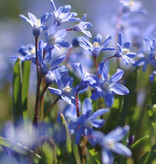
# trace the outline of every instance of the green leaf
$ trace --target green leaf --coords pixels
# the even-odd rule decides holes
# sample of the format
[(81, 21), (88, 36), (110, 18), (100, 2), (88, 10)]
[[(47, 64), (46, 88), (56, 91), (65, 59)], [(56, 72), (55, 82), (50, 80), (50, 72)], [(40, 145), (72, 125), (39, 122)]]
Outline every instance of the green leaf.
[(66, 139), (65, 150), (67, 155), (68, 163), (71, 164), (76, 164), (77, 163), (72, 149), (72, 142), (71, 138), (67, 125), (66, 121), (63, 115), (64, 114), (61, 114), (61, 118), (62, 122), (65, 127), (66, 133)]
[(148, 117), (152, 124), (153, 125), (155, 126), (156, 122), (156, 111), (155, 104), (153, 107), (149, 105), (147, 105), (147, 109)]
[(42, 145), (42, 149), (44, 153), (47, 163), (52, 164), (56, 163), (56, 154), (57, 154), (55, 146), (50, 146), (52, 145), (47, 142), (46, 142)]
[(32, 150), (25, 146), (19, 143), (17, 143), (13, 141), (7, 139), (3, 137), (0, 137), (0, 145), (11, 149), (21, 154), (26, 155), (31, 154), (36, 157), (40, 159), (42, 157), (40, 155), (36, 153)]
[(152, 84), (152, 94), (151, 92), (152, 96), (151, 94), (152, 98), (152, 104), (156, 104), (156, 78), (155, 78)]
[(138, 146), (142, 144), (143, 142), (147, 142), (148, 138), (149, 140), (149, 135), (147, 135), (139, 139), (130, 147), (131, 149), (132, 150), (133, 150)]
[(22, 103), (23, 111), (26, 111), (27, 109), (28, 94), (29, 88), (30, 71), (31, 67), (31, 61), (26, 61), (22, 63)]
[(120, 115), (121, 110), (122, 110), (124, 99), (124, 97), (122, 96), (115, 95), (114, 103), (112, 107), (111, 106), (109, 116), (105, 125), (105, 127), (104, 132), (107, 133), (114, 129), (117, 125), (118, 120)]
[(129, 90), (129, 94), (124, 96), (124, 102), (122, 110), (119, 118), (118, 125), (123, 126), (124, 126), (124, 125), (126, 121), (127, 116), (129, 116), (130, 119), (132, 119), (134, 118), (130, 116), (133, 116), (134, 112), (135, 112), (136, 100), (137, 95), (135, 90), (137, 83), (137, 70), (134, 70), (126, 80), (126, 84), (125, 85)]
[(139, 161), (139, 164), (148, 164), (152, 163), (153, 160), (156, 159), (156, 144), (154, 145), (153, 145), (150, 151), (145, 153)]
[(95, 148), (93, 148), (88, 142), (87, 144), (87, 148), (89, 152), (92, 157), (92, 158), (95, 162), (93, 163), (101, 164), (101, 158), (99, 154), (98, 153)]
[(23, 117), (22, 102), (22, 75), (21, 64), (20, 59), (17, 59), (17, 61), (15, 63), (13, 71), (13, 105), (14, 121), (14, 122), (16, 126), (19, 120), (22, 121), (23, 121)]

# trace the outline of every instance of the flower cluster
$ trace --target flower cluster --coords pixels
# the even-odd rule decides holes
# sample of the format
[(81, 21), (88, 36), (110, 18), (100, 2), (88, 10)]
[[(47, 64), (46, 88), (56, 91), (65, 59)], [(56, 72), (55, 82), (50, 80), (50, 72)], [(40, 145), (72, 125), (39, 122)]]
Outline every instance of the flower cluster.
[[(156, 43), (155, 39), (144, 38), (144, 49), (126, 39), (125, 30), (125, 20), (131, 26), (134, 24), (128, 19), (124, 19), (133, 14), (146, 14), (141, 8), (141, 2), (130, 0), (120, 0), (122, 5), (117, 18), (115, 32), (115, 36), (103, 36), (99, 33), (92, 38), (91, 28), (92, 24), (88, 22), (86, 13), (79, 19), (77, 12), (72, 12), (71, 5), (66, 5), (56, 8), (54, 0), (50, 0), (51, 11), (44, 14), (38, 19), (33, 13), (28, 13), (29, 19), (23, 15), (20, 15), (21, 18), (32, 26), (32, 31), (34, 38), (34, 44), (30, 43), (19, 48), (18, 52), (18, 56), (12, 56), (11, 59), (25, 63), (29, 60), (36, 68), (37, 80), (36, 91), (36, 98), (33, 121), (26, 129), (22, 122), (21, 127), (16, 126), (15, 130), (11, 127), (6, 129), (4, 137), (14, 142), (18, 142), (26, 147), (37, 152), (38, 144), (37, 140), (40, 138), (39, 131), (40, 124), (47, 118), (47, 122), (54, 122), (50, 114), (52, 108), (57, 104), (59, 110), (56, 111), (59, 124), (55, 128), (61, 123), (63, 124), (62, 131), (59, 135), (65, 135), (65, 141), (66, 153), (72, 155), (69, 147), (70, 141), (77, 144), (82, 154), (82, 160), (85, 164), (85, 156), (87, 144), (91, 144), (96, 149), (102, 151), (102, 164), (111, 164), (118, 158), (117, 154), (127, 157), (132, 157), (131, 150), (124, 143), (124, 139), (128, 134), (130, 127), (127, 125), (122, 128), (118, 123), (115, 128), (111, 127), (108, 132), (105, 130), (108, 125), (107, 120), (108, 115), (110, 116), (114, 108), (114, 101), (119, 100), (123, 97), (128, 95), (130, 91), (126, 84), (125, 71), (123, 68), (129, 66), (132, 70), (139, 66), (143, 66), (144, 73), (148, 64), (152, 64), (155, 68), (156, 64), (155, 51)], [(74, 33), (82, 35), (78, 37), (73, 36), (73, 41), (68, 40)], [(150, 80), (153, 81), (156, 74), (155, 70), (150, 76)], [(70, 28), (64, 28), (63, 24), (69, 23)], [(30, 135), (32, 140), (27, 139), (22, 135)], [(46, 100), (51, 104), (51, 98), (53, 103), (47, 108)], [(110, 61), (111, 57), (115, 59), (113, 64)], [(53, 150), (53, 152), (55, 148), (48, 139)], [(115, 64), (115, 71), (110, 67)], [(48, 135), (53, 135), (45, 132), (43, 136)], [(121, 59), (124, 60), (122, 64), (118, 61)], [(137, 49), (138, 53), (132, 52)], [(132, 41), (135, 39), (131, 35)], [(120, 101), (119, 106), (122, 106)]]

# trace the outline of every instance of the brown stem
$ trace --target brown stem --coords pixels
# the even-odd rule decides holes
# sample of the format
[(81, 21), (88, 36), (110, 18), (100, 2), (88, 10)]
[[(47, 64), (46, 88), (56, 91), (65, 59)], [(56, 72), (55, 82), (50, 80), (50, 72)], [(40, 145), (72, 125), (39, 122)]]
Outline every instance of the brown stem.
[(43, 60), (45, 58), (46, 50), (44, 48), (43, 55)]
[(74, 29), (72, 28), (68, 29), (65, 30), (67, 31), (72, 31)]
[(86, 148), (87, 140), (85, 136), (84, 139), (82, 149), (82, 164), (85, 164), (86, 154), (85, 150)]
[[(40, 120), (43, 120), (44, 110), (44, 94), (42, 98), (41, 99), (41, 103), (40, 101), (41, 105), (41, 109), (40, 116)], [(42, 86), (42, 93), (43, 93), (46, 87), (45, 79), (44, 81), (43, 79)]]
[(36, 96), (35, 111), (34, 120), (33, 121), (34, 125), (37, 125), (38, 124), (39, 116), (39, 108), (38, 104), (39, 98), (39, 94), (41, 79), (40, 81), (39, 68), (38, 57), (37, 53), (38, 49), (38, 37), (35, 37), (35, 46), (36, 56), (36, 60), (37, 74), (37, 83)]
[(98, 74), (98, 76), (101, 80), (101, 77), (98, 70), (97, 58), (98, 57), (94, 56), (94, 63), (96, 67)]
[(43, 121), (48, 114), (49, 114), (53, 107), (57, 102), (60, 98), (59, 96), (53, 103), (52, 105), (51, 103), (51, 105), (48, 109), (46, 113), (43, 118)]
[(108, 60), (114, 57), (117, 57), (114, 55), (112, 56), (111, 56), (105, 59), (103, 63), (104, 63)]
[(65, 60), (65, 65), (66, 65), (69, 59), (70, 55), (72, 51), (72, 48), (70, 48), (67, 53)]
[(76, 108), (77, 112), (77, 116), (78, 118), (80, 114), (79, 113), (79, 108), (78, 95), (79, 90), (77, 90), (76, 95), (76, 100), (75, 98), (76, 102)]

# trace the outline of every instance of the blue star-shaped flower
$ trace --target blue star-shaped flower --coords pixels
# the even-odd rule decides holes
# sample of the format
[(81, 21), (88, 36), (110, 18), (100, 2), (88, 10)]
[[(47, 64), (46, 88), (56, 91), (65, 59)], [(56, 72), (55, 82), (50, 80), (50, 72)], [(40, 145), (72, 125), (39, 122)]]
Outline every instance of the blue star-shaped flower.
[(70, 5), (60, 6), (57, 10), (53, 0), (50, 0), (51, 5), (53, 10), (53, 13), (55, 17), (55, 19), (54, 23), (58, 26), (62, 24), (64, 22), (69, 22), (67, 21), (72, 22), (80, 21), (79, 20), (79, 18), (75, 18), (76, 15), (77, 17), (77, 13), (73, 12), (70, 12), (71, 8), (71, 7)]
[(74, 105), (75, 103), (75, 96), (78, 88), (76, 87), (72, 87), (73, 82), (73, 78), (72, 77), (68, 77), (67, 73), (63, 73), (62, 76), (58, 71), (54, 73), (56, 73), (56, 82), (58, 86), (58, 88), (49, 87), (49, 91), (53, 94), (57, 95), (63, 100), (69, 104), (73, 103)]
[(102, 36), (99, 34), (94, 38), (93, 43), (93, 44), (88, 41), (88, 40), (83, 37), (81, 37), (81, 41), (79, 45), (83, 48), (91, 52), (94, 57), (97, 57), (100, 53), (102, 51), (110, 50), (114, 50), (114, 48), (107, 48), (107, 47), (111, 40), (111, 36), (109, 36), (102, 44)]
[[(78, 118), (73, 121), (71, 121), (69, 125), (69, 129), (73, 129), (75, 131), (76, 143), (77, 144), (79, 143), (82, 135), (89, 136), (91, 136), (93, 131), (93, 127), (97, 128), (101, 128), (105, 121), (104, 119), (95, 119), (98, 117), (109, 111), (109, 109), (100, 109), (93, 113), (92, 112), (92, 104), (89, 98), (86, 98), (84, 102), (82, 108), (82, 115)], [(91, 139), (88, 140), (92, 143), (90, 144), (94, 144), (94, 141)]]
[(46, 13), (39, 19), (33, 14), (32, 13), (28, 13), (29, 19), (23, 15), (22, 14), (18, 15), (24, 20), (30, 24), (33, 28), (33, 34), (36, 38), (37, 37), (41, 34), (42, 30), (42, 29), (46, 29), (47, 27), (46, 28), (45, 24), (51, 15), (52, 14)]
[(31, 60), (33, 63), (36, 63), (36, 55), (35, 46), (31, 44), (26, 45), (28, 46), (20, 46), (22, 47), (18, 50), (18, 54), (19, 52), (20, 56), (19, 55), (17, 56), (12, 56), (11, 59), (15, 59), (15, 60), (19, 58), (20, 58), (20, 59), (22, 62)]
[(152, 39), (152, 40), (145, 38), (144, 41), (144, 50), (141, 50), (141, 52), (139, 52), (138, 57), (141, 57), (141, 59), (140, 59), (134, 63), (134, 66), (140, 66), (144, 65), (143, 68), (143, 72), (145, 72), (148, 62), (149, 63), (151, 64), (156, 68), (155, 52), (156, 48), (156, 40)]
[(120, 0), (120, 3), (122, 3), (124, 8), (123, 9), (124, 13), (126, 11), (134, 12), (145, 13), (145, 11), (141, 10), (142, 4), (140, 1), (130, 0)]
[(124, 128), (118, 127), (112, 131), (110, 132), (106, 135), (101, 132), (96, 131), (94, 132), (93, 133), (94, 138), (95, 136), (96, 141), (102, 148), (102, 163), (105, 164), (113, 164), (114, 160), (114, 157), (112, 152), (114, 152), (118, 154), (125, 155), (123, 156), (130, 157), (132, 155), (131, 151), (125, 146), (121, 143), (118, 141), (121, 141), (125, 136), (129, 130), (129, 126), (125, 126)]
[(124, 71), (120, 69), (117, 69), (117, 72), (108, 79), (108, 69), (106, 65), (107, 64), (101, 63), (99, 65), (99, 69), (100, 79), (98, 78), (96, 83), (95, 83), (91, 86), (96, 90), (92, 93), (91, 98), (91, 99), (96, 100), (101, 97), (103, 97), (107, 106), (110, 107), (113, 105), (114, 99), (114, 93), (120, 95), (125, 95), (129, 93), (129, 91), (126, 87), (122, 85), (118, 82), (122, 77), (124, 73)]
[(77, 89), (81, 90), (85, 89), (90, 85), (94, 85), (92, 84), (96, 83), (96, 79), (95, 81), (94, 76), (89, 73), (85, 71), (80, 63), (74, 63), (75, 68), (82, 80), (79, 85), (79, 88)]
[(61, 47), (71, 47), (71, 44), (64, 39), (64, 38), (66, 35), (66, 31), (65, 29), (59, 30), (56, 29), (56, 26), (52, 26), (47, 30), (46, 35), (46, 40), (47, 44), (46, 48), (51, 51), (51, 49), (56, 48), (57, 48), (59, 51)]
[(122, 36), (121, 32), (118, 36), (118, 40), (117, 47), (118, 45), (118, 50), (114, 56), (117, 57), (122, 57), (124, 61), (124, 62), (126, 65), (130, 63), (128, 62), (133, 63), (135, 62), (130, 58), (133, 58), (137, 55), (135, 53), (131, 52), (130, 52), (129, 48), (130, 50), (131, 44), (130, 42), (125, 42), (123, 45), (122, 40)]
[(87, 14), (85, 13), (78, 24), (76, 24), (73, 28), (74, 31), (80, 31), (89, 37), (92, 37), (92, 33), (91, 35), (90, 31), (86, 31), (92, 27), (92, 24), (89, 22), (85, 22), (85, 21), (87, 18)]

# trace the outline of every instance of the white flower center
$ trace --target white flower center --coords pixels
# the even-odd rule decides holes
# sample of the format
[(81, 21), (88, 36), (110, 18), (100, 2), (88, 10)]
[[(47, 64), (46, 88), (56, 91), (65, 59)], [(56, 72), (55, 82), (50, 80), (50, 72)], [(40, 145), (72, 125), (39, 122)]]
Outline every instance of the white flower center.
[(72, 90), (73, 89), (69, 87), (71, 86), (65, 86), (67, 87), (63, 88), (63, 92), (64, 91), (68, 93), (70, 93)]
[(36, 24), (36, 26), (40, 27), (41, 25), (41, 20), (39, 19), (37, 19)]
[(32, 48), (30, 51), (31, 54), (34, 55), (36, 54), (36, 52), (35, 48)]
[(94, 42), (93, 45), (95, 47), (99, 47), (99, 42)]
[(107, 143), (107, 147), (110, 149), (113, 149), (115, 146), (115, 144), (113, 140), (109, 140)]
[(129, 49), (123, 48), (121, 53), (124, 55), (127, 55), (125, 54), (129, 53)]

